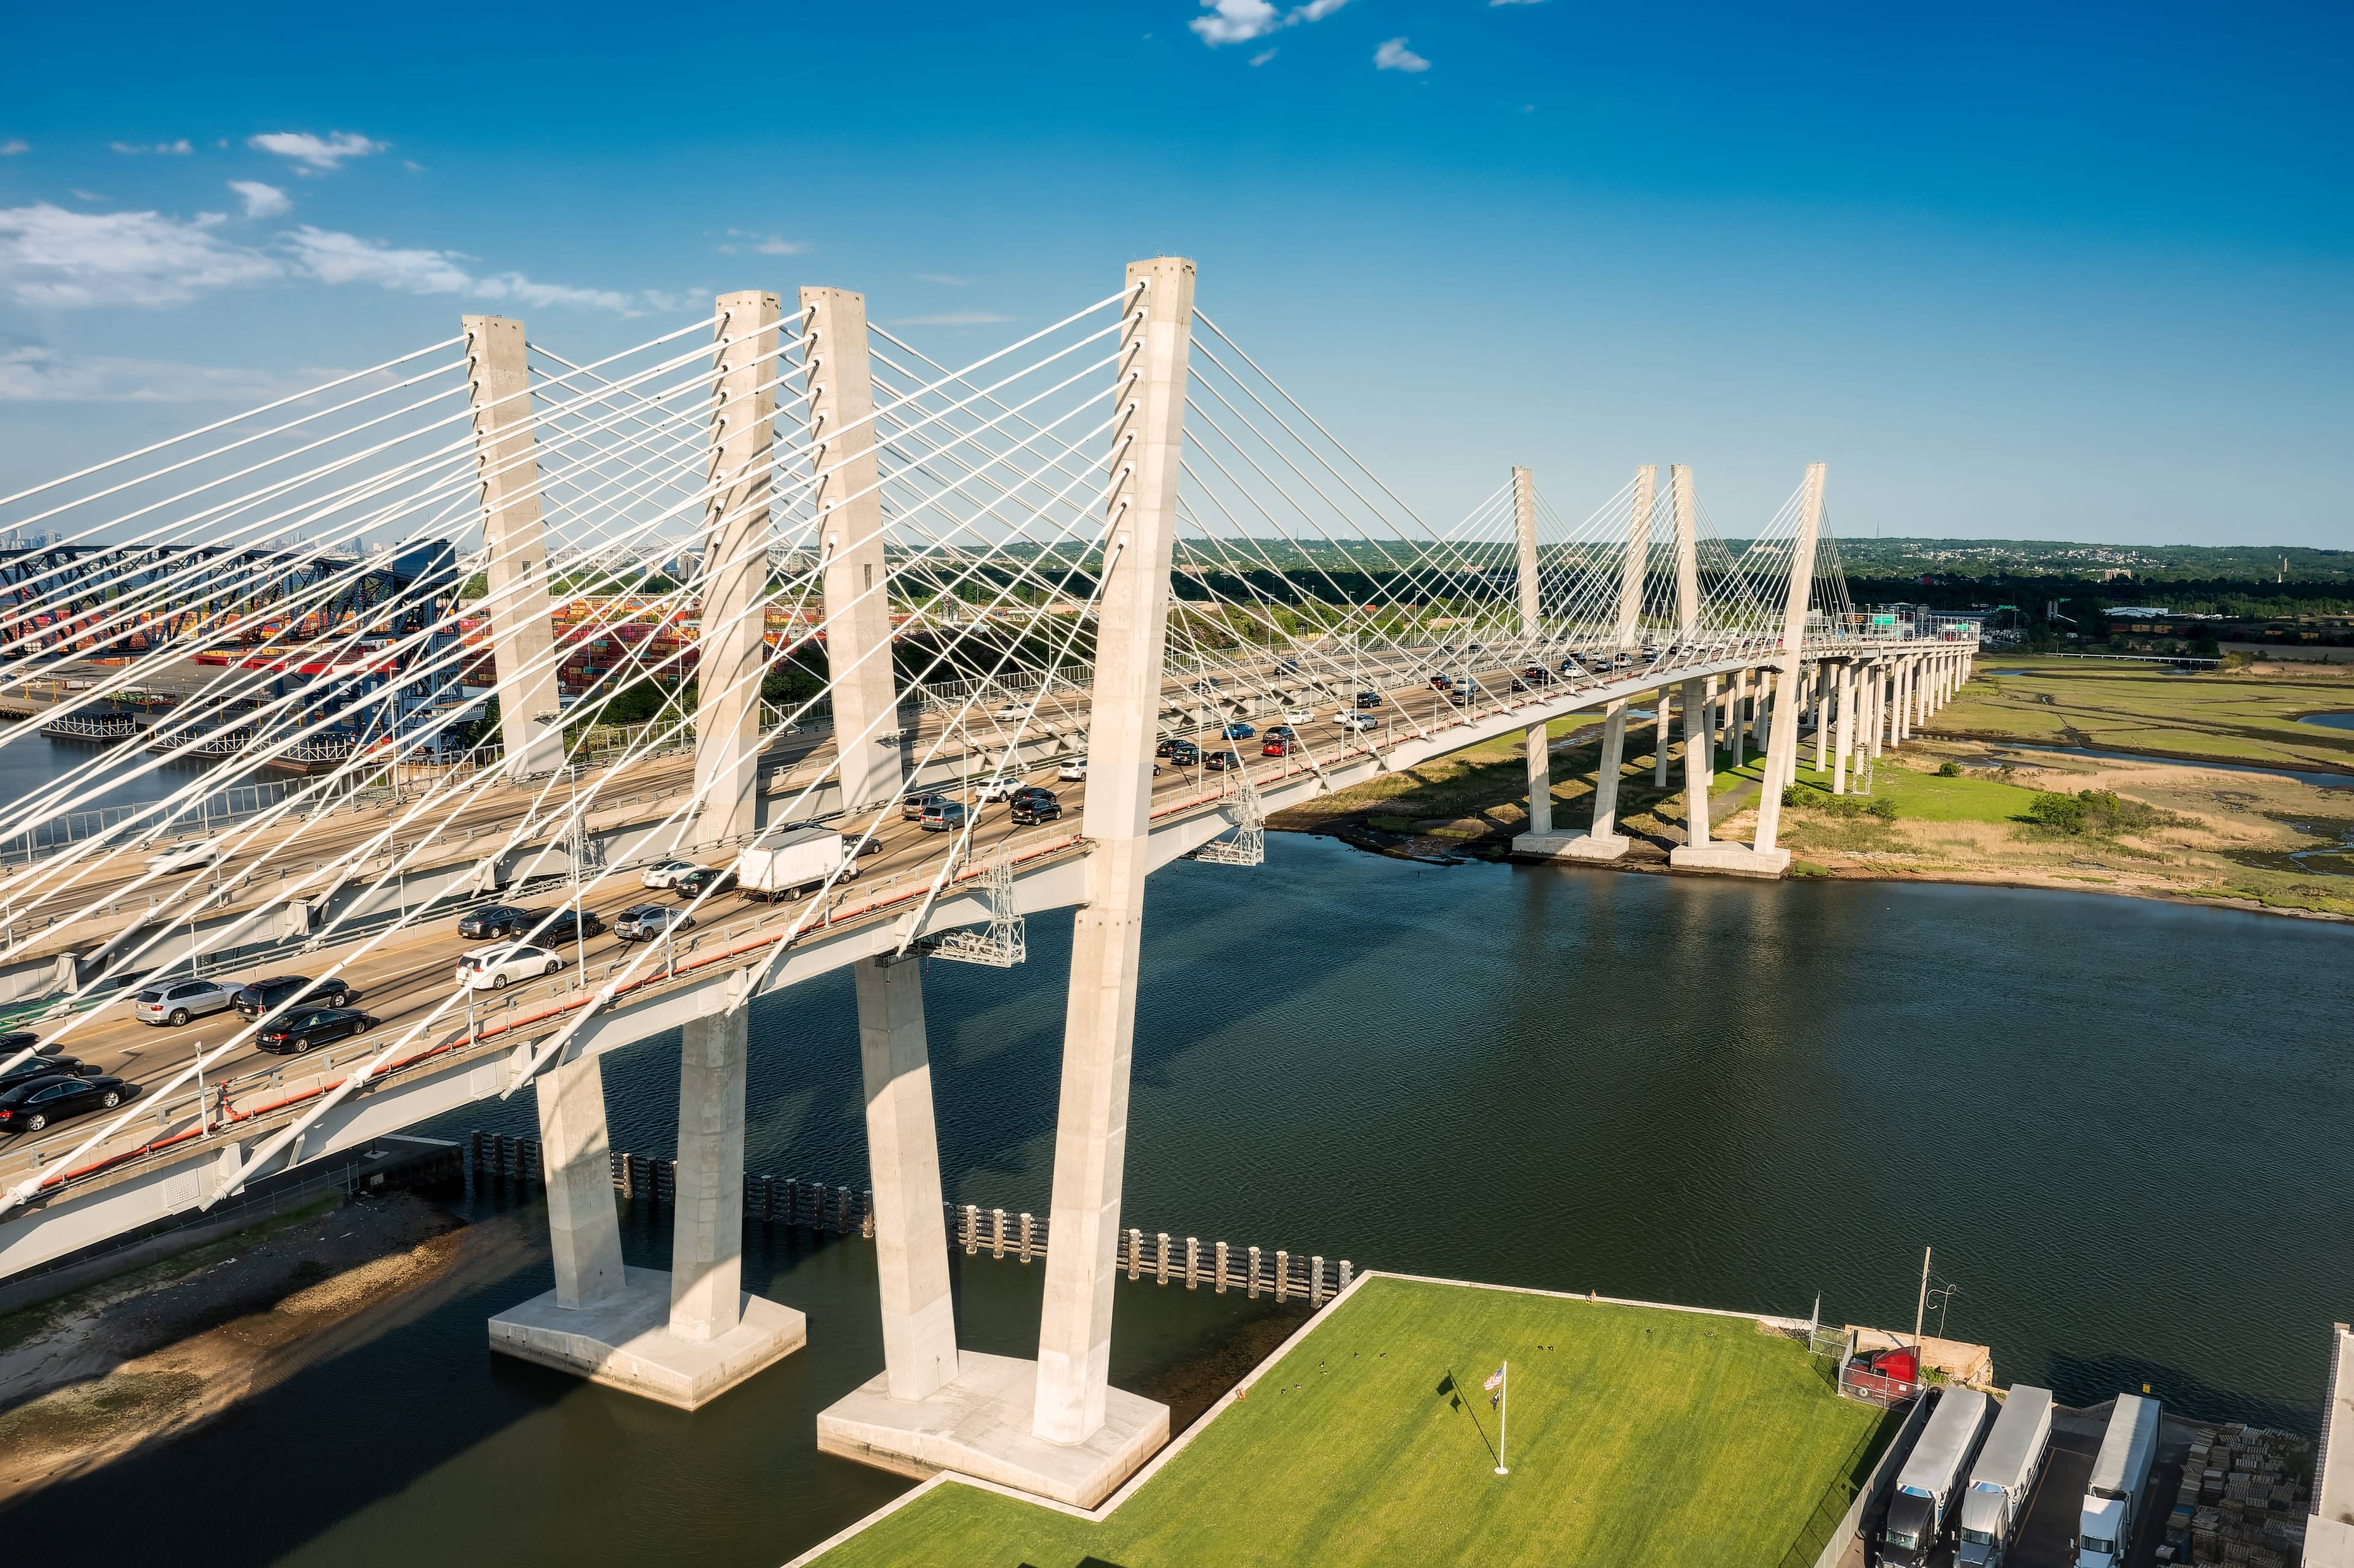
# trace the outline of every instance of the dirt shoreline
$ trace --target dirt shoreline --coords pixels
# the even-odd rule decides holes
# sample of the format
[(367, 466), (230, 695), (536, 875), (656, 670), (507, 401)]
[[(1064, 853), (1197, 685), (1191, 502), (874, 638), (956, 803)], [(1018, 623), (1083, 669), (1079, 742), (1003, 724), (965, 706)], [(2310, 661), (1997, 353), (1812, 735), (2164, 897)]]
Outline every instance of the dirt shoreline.
[(500, 1220), (474, 1226), (414, 1193), (343, 1200), (334, 1199), (0, 1318), (0, 1510), (53, 1483), (89, 1473), (154, 1442), (183, 1435), (238, 1404), (486, 1278), (514, 1268), (527, 1250), (520, 1226)]

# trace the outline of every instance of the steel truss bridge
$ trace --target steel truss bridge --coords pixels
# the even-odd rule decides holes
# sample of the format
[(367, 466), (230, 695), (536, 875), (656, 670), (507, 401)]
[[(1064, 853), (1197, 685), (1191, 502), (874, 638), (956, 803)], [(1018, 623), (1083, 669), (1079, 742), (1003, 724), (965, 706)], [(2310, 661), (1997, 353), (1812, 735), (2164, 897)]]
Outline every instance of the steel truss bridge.
[[(1140, 930), (1150, 873), (1187, 856), (1248, 874), (1270, 812), (1476, 745), (1522, 736), (1531, 774), (1529, 853), (1604, 861), (1626, 852), (1614, 815), (1630, 704), (1648, 703), (1660, 781), (1680, 719), (1689, 822), (1680, 869), (1777, 875), (1779, 797), (1808, 740), (1839, 789), (1966, 679), (1977, 636), (1969, 622), (1881, 624), (1849, 603), (1818, 463), (1774, 514), (1729, 541), (1708, 516), (1689, 468), (1644, 466), (1582, 514), (1558, 513), (1522, 468), (1454, 519), (1422, 518), (1196, 305), (1191, 262), (1136, 262), (1114, 292), (955, 368), (868, 322), (856, 292), (722, 294), (711, 313), (620, 352), (576, 361), (492, 316), (391, 362), (0, 500), (0, 529), (56, 541), (0, 560), (0, 745), (58, 747), (50, 781), (0, 809), (0, 991), (19, 1017), (0, 1069), (65, 1053), (127, 1080), (120, 1105), (12, 1138), (0, 1154), (0, 1277), (39, 1266), (474, 1100), (535, 1094), (557, 1287), (492, 1322), (494, 1345), (676, 1404), (697, 1404), (803, 1343), (801, 1314), (740, 1291), (742, 1099), (751, 1001), (846, 966), (856, 975), (885, 1333), (884, 1372), (821, 1422), (824, 1446), (898, 1467), (958, 1467), (1074, 1502), (1099, 1499), (1166, 1436), (1166, 1412), (1107, 1383)], [(917, 959), (1018, 963), (1026, 916), (1076, 908), (1044, 1314), (1035, 1363), (960, 1352), (954, 1340)], [(678, 1225), (669, 1274), (623, 1267), (607, 1165), (600, 1054), (671, 1029), (683, 1032)], [(140, 988), (288, 971), (340, 977), (374, 1022), (355, 1036), (266, 1054), (259, 1038), (307, 1003), (152, 1031), (129, 1016)], [(651, 898), (695, 922), (660, 940), (549, 939), (557, 969), (489, 991), (457, 986), (455, 916), (493, 904), (613, 916)], [(717, 867), (814, 825), (840, 832), (850, 850), (796, 899), (649, 893), (641, 874), (682, 855)], [(1598, 715), (1605, 745), (1591, 821), (1553, 823), (1545, 726)], [(1750, 842), (1712, 837), (1707, 784), (1727, 746), (1766, 758)], [(1061, 817), (1017, 824), (997, 796), (1031, 782), (1058, 790)], [(910, 820), (928, 795), (972, 803), (943, 822)], [(489, 701), (459, 677), (489, 667)]]

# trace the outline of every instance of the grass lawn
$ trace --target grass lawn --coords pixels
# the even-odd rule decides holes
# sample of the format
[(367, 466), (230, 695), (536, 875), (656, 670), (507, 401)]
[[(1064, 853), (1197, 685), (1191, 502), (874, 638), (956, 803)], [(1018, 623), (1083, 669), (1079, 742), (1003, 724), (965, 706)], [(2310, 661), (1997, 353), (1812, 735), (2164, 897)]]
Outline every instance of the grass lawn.
[[(1882, 1412), (1836, 1398), (1803, 1346), (1743, 1319), (1377, 1277), (1367, 1282), (1105, 1522), (1095, 1524), (966, 1485), (945, 1484), (826, 1554), (825, 1568), (932, 1564), (960, 1568), (1170, 1568), (1234, 1564), (1543, 1564), (1550, 1568), (1620, 1568), (1635, 1563), (1759, 1568), (1811, 1563), (1883, 1443)], [(1494, 1476), (1497, 1418), (1479, 1383), (1507, 1357), (1512, 1365), (1509, 1478)]]
[(2318, 666), (2269, 675), (2230, 670), (2171, 676), (2145, 666), (1981, 654), (1977, 673), (1928, 726), (1943, 735), (2014, 739), (2301, 768), (2354, 768), (2354, 733), (2296, 722), (2301, 714), (2354, 709), (2354, 675)]

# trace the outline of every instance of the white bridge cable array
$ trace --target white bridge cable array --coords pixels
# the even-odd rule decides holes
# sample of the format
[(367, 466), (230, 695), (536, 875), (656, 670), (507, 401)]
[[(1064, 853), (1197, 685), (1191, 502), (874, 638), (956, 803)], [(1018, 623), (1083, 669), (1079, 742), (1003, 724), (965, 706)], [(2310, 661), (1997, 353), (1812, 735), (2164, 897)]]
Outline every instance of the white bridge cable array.
[[(0, 746), (30, 744), (45, 726), (102, 745), (0, 811), (0, 846), (23, 841), (27, 864), (0, 874), (0, 972), (73, 955), (42, 1003), (37, 1042), (0, 1057), (0, 1070), (72, 1041), (136, 985), (216, 970), (260, 948), (329, 955), (342, 973), (460, 908), (562, 877), (562, 895), (514, 939), (528, 944), (625, 871), (681, 853), (737, 855), (816, 823), (840, 831), (850, 849), (796, 910), (737, 910), (714, 878), (677, 906), (678, 920), (705, 922), (742, 999), (769, 984), (803, 935), (843, 918), (862, 854), (941, 790), (995, 799), (1039, 766), (1086, 752), (1098, 604), (1119, 553), (1142, 283), (953, 369), (886, 331), (830, 345), (818, 302), (788, 312), (750, 294), (620, 352), (581, 362), (517, 336), (520, 381), (488, 371), (477, 330), (0, 501), (0, 698), (32, 710), (0, 729)], [(1776, 658), (1803, 490), (1737, 548), (1647, 469), (1572, 522), (1517, 475), (1447, 524), (1427, 524), (1205, 314), (1190, 339), (1160, 731), (1187, 810), (1217, 809), (1247, 839), (1259, 821), (1255, 773), (1324, 779), (1343, 760), (1502, 715), (1535, 689)], [(972, 810), (914, 863), (894, 850), (857, 911), (898, 910), (897, 950), (922, 942), (949, 888), (1085, 842), (1059, 824), (991, 832)], [(296, 1117), (270, 1133), (204, 1201), (236, 1192), (338, 1103), (394, 1071), (487, 1041), (466, 988), (411, 1007)], [(143, 1116), (164, 1143), (178, 1093), (304, 1003), (290, 997), (231, 1031), (85, 1138), (40, 1143), (0, 1213), (41, 1197)], [(570, 1051), (593, 1022), (679, 969), (667, 937), (550, 987), (549, 1027), (501, 1080), (510, 1096)], [(1812, 563), (1822, 634), (1850, 635), (1857, 623), (1827, 528)], [(859, 373), (872, 410), (843, 420), (835, 379)], [(94, 812), (100, 828), (36, 853), (52, 823)], [(730, 764), (715, 736), (742, 714), (746, 749)], [(247, 787), (258, 804), (217, 821), (212, 803)], [(200, 875), (168, 863), (201, 833)]]

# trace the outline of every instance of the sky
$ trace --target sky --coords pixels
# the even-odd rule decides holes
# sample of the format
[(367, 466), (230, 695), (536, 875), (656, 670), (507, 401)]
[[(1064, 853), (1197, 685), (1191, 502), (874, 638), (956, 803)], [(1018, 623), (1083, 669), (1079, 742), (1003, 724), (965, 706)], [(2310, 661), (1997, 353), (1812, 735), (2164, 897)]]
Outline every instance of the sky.
[(582, 4), (156, 7), (0, 7), (0, 493), (453, 334), (461, 312), (520, 315), (534, 338), (574, 357), (647, 339), (703, 313), (717, 291), (826, 284), (864, 291), (871, 314), (949, 364), (975, 357), (1118, 288), (1126, 260), (1162, 253), (1196, 260), (1199, 304), (1430, 520), (1458, 516), (1525, 463), (1558, 513), (1582, 516), (1642, 463), (1688, 462), (1721, 530), (1741, 535), (1825, 461), (1837, 533), (2354, 546), (2354, 144), (2343, 117), (2354, 15), (2345, 5), (1606, 5), (1578, 0), (1108, 0), (989, 6), (911, 1), (755, 11)]

